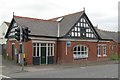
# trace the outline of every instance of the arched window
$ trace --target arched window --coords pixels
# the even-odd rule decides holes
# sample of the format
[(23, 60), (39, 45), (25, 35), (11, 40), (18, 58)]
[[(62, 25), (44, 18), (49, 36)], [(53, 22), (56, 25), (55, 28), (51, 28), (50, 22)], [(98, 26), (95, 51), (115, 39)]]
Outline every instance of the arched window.
[(73, 50), (73, 57), (74, 59), (87, 58), (88, 56), (88, 47), (84, 45), (78, 45), (74, 47)]

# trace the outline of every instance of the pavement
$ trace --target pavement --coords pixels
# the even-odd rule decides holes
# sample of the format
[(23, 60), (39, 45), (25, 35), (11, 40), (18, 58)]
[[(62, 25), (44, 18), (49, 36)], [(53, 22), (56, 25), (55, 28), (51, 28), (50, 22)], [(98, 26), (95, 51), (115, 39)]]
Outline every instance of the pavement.
[[(114, 64), (118, 64), (118, 61), (104, 61), (100, 62), (102, 61), (98, 62), (90, 62), (79, 64), (60, 64), (44, 65), (30, 65), (24, 66), (24, 71), (22, 71), (22, 66), (19, 65), (13, 62), (8, 60), (2, 59), (2, 66), (0, 66), (0, 67), (2, 70), (2, 74), (0, 74), (0, 78), (1, 76), (5, 78), (9, 78), (11, 76), (18, 76), (18, 74), (24, 75), (26, 74), (30, 74), (26, 76), (28, 77), (31, 73), (35, 73), (34, 74), (31, 75), (33, 75), (37, 76), (35, 77), (40, 77), (39, 74), (38, 76), (34, 75), (37, 73), (40, 74), (42, 73), (39, 72), (45, 73), (43, 72), (47, 72), (44, 74), (48, 74), (48, 73), (53, 71), (53, 75), (49, 74), (49, 76), (48, 75), (47, 77), (52, 77), (51, 76), (53, 77), (54, 74), (55, 76), (54, 71), (55, 73), (58, 72), (62, 73), (60, 74), (57, 73), (58, 75), (60, 75), (55, 77), (59, 77), (59, 76), (65, 73), (67, 74), (71, 72), (68, 71), (71, 71), (73, 69), (72, 73), (74, 71), (79, 71), (79, 67), (81, 70), (86, 69), (87, 65), (88, 67), (90, 66), (94, 66), (105, 65)], [(78, 77), (80, 76), (74, 75), (74, 77)], [(45, 77), (47, 76), (44, 76), (42, 74), (41, 76), (42, 78), (42, 76)], [(66, 77), (66, 76), (63, 75), (62, 78), (63, 76)], [(70, 74), (71, 76), (73, 75), (71, 74)], [(63, 71), (65, 70), (66, 72)], [(1, 56), (0, 58), (1, 60)], [(70, 77), (69, 75), (68, 77)], [(104, 77), (106, 77), (105, 75)], [(62, 71), (64, 72), (61, 72)]]
[(51, 70), (47, 69), (49, 70), (36, 71), (32, 72), (27, 72), (13, 73), (6, 75), (12, 78), (118, 78), (118, 64), (107, 64), (105, 65), (101, 65), (91, 66), (81, 67), (65, 68), (60, 69), (60, 68), (55, 69)]
[[(103, 62), (91, 62), (80, 64), (59, 64), (45, 65), (30, 65), (24, 66), (24, 71), (23, 72), (33, 72), (40, 71), (51, 70), (58, 69), (73, 68), (78, 67), (93, 66), (99, 65), (112, 64), (116, 64), (119, 62), (117, 61), (103, 61), (105, 62), (101, 61)], [(22, 68), (23, 67), (11, 61), (2, 59), (2, 74), (6, 74), (5, 75), (9, 74), (22, 72)]]

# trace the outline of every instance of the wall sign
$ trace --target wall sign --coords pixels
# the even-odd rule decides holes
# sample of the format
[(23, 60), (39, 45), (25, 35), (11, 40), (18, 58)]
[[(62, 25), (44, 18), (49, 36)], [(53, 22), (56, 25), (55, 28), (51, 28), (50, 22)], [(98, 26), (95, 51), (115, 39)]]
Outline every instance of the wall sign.
[(71, 41), (66, 41), (66, 45), (67, 47), (71, 47)]

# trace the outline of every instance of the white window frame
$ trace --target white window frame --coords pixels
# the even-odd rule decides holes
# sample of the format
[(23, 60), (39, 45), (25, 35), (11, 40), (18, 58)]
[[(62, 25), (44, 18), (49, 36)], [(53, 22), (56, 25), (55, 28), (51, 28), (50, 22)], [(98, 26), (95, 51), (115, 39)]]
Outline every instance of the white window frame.
[(101, 57), (101, 46), (99, 44), (97, 47), (97, 56), (100, 57)]
[[(33, 45), (33, 57), (39, 57), (37, 56), (37, 43), (32, 43), (35, 44), (35, 46)], [(35, 53), (34, 53), (34, 48), (35, 48)], [(34, 54), (36, 54), (34, 55)]]
[[(84, 45), (78, 45), (73, 48), (73, 58), (76, 59), (88, 58), (88, 47)], [(80, 49), (80, 51), (78, 51), (78, 46)], [(83, 47), (83, 51), (82, 52), (81, 47)], [(76, 51), (74, 51), (75, 47), (76, 49)], [(85, 50), (86, 47), (86, 52)], [(75, 53), (77, 54), (74, 54)], [(79, 53), (79, 54), (78, 55), (78, 53)], [(83, 53), (85, 54), (82, 54)]]
[[(33, 45), (33, 57), (41, 57), (41, 47), (46, 47), (46, 56), (48, 56), (48, 47), (49, 49), (49, 56), (54, 56), (54, 43), (44, 43), (46, 44), (46, 46), (41, 46), (41, 43), (36, 42), (32, 43), (36, 45), (35, 46)], [(39, 48), (39, 56), (37, 56), (37, 47), (40, 47)], [(34, 53), (34, 47), (35, 47), (36, 51), (35, 52), (35, 56)], [(38, 43), (40, 45), (38, 46), (37, 45)], [(51, 48), (52, 50), (52, 55), (51, 52)], [(48, 44), (50, 45), (49, 47)]]
[(103, 56), (107, 56), (107, 47), (105, 46), (103, 46)]

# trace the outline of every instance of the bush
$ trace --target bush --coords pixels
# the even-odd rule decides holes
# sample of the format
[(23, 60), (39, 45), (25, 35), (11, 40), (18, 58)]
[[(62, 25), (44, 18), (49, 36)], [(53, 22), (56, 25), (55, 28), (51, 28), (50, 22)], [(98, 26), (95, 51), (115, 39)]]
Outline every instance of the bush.
[(113, 53), (109, 58), (111, 60), (120, 60), (120, 55), (116, 54)]

